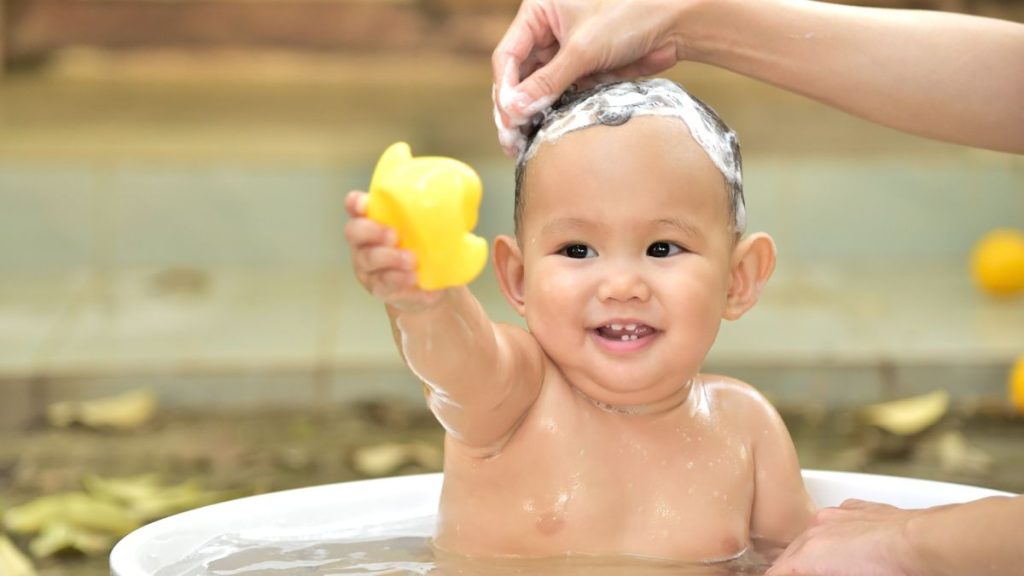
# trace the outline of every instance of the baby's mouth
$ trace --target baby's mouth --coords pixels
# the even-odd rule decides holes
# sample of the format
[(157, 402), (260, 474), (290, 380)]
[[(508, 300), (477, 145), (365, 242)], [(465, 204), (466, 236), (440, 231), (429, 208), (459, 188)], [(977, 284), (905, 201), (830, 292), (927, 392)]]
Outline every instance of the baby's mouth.
[(655, 333), (656, 329), (648, 325), (636, 323), (627, 323), (623, 324), (615, 323), (611, 323), (594, 329), (598, 335), (603, 338), (616, 341), (631, 341), (646, 337)]

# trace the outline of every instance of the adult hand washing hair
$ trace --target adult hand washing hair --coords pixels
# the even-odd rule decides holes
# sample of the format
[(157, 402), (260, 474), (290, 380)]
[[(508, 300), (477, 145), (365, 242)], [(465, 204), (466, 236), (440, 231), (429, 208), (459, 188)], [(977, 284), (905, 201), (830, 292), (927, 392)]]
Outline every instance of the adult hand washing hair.
[(672, 67), (679, 59), (675, 37), (675, 15), (685, 3), (678, 0), (598, 1), (571, 1), (525, 0), (513, 23), (493, 53), (495, 119), (502, 147), (508, 155), (515, 155), (524, 141), (517, 128), (548, 106), (572, 84), (584, 89), (598, 83), (652, 75)]
[(966, 145), (1024, 154), (1024, 59), (1024, 25), (996, 19), (933, 11), (858, 7), (797, 0), (524, 0), (516, 17), (492, 55), (494, 114), (502, 147), (510, 156), (516, 154), (524, 141), (518, 129), (555, 100), (572, 83), (584, 88), (594, 83), (649, 75), (671, 68), (678, 60), (690, 60), (722, 67), (804, 95), (879, 124), (921, 136)]

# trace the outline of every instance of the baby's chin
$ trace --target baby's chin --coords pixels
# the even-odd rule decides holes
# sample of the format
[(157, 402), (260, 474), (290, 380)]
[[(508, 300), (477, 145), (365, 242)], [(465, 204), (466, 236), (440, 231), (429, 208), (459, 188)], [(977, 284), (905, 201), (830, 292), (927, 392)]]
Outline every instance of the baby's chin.
[(622, 387), (622, 381), (609, 382), (607, 386), (602, 386), (602, 382), (591, 382), (584, 386), (573, 386), (577, 393), (595, 406), (609, 413), (628, 415), (640, 415), (666, 412), (685, 403), (690, 393), (692, 379), (685, 379), (682, 383), (664, 387), (644, 387), (641, 382), (633, 389)]

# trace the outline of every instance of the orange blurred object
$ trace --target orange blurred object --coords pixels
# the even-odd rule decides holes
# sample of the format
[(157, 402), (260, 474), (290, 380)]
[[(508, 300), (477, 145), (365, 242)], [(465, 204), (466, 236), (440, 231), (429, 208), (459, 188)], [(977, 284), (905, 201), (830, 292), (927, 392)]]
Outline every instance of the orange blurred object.
[(1008, 388), (1010, 400), (1018, 413), (1024, 415), (1024, 355), (1021, 355), (1011, 369)]
[(1024, 292), (1024, 233), (1014, 229), (996, 229), (985, 235), (976, 245), (971, 255), (971, 267), (975, 282), (987, 293), (997, 296), (1007, 296)]

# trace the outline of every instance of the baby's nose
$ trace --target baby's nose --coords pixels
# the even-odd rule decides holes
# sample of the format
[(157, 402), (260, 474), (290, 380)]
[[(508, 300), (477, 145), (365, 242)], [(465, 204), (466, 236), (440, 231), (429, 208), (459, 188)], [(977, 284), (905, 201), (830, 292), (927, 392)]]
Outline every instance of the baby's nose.
[(634, 271), (623, 270), (614, 272), (605, 277), (598, 289), (598, 296), (601, 301), (617, 301), (624, 302), (633, 300), (646, 301), (650, 298), (650, 287), (641, 274)]

